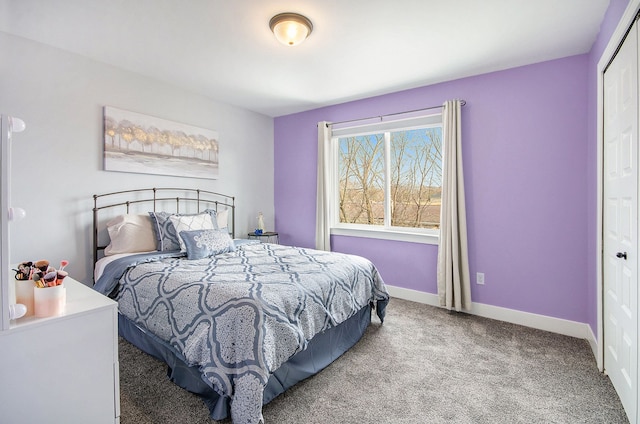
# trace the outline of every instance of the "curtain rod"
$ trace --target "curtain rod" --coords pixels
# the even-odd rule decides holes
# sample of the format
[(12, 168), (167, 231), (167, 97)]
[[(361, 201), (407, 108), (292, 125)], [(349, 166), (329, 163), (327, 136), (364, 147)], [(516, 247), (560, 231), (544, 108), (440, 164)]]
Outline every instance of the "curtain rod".
[[(375, 116), (364, 118), (334, 122), (327, 123), (327, 127), (329, 124), (333, 125), (353, 122), (366, 120), (370, 119), (379, 118), (381, 122), (385, 117), (387, 117), (411, 113), (429, 110), (433, 109), (442, 108), (444, 105), (434, 106), (418, 109), (400, 112), (392, 113), (391, 114)], [(460, 100), (462, 107), (466, 104), (466, 100)]]

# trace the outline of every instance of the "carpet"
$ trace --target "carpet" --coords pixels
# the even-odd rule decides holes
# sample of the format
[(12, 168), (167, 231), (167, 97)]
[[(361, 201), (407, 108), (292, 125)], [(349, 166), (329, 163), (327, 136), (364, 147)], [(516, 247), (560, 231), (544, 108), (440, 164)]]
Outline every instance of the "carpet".
[[(471, 315), (451, 312), (430, 306), (393, 298), (387, 309), (387, 317), (383, 325), (375, 318), (360, 341), (340, 358), (315, 376), (299, 383), (263, 407), (265, 422), (269, 424), (328, 423), (385, 423), (391, 424), (436, 423), (628, 423), (624, 410), (608, 377), (599, 372), (588, 341)], [(168, 381), (164, 364), (121, 339), (119, 343), (121, 411), (120, 423), (125, 424), (197, 423), (228, 424), (231, 420), (215, 421), (209, 418), (207, 409), (202, 400)]]

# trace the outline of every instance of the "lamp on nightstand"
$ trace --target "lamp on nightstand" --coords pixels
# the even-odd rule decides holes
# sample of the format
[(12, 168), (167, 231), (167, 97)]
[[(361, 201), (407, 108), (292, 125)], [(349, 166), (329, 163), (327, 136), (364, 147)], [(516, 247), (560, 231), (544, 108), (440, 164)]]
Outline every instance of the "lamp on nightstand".
[(257, 225), (256, 234), (262, 234), (265, 230), (264, 218), (262, 212), (259, 212), (257, 219)]

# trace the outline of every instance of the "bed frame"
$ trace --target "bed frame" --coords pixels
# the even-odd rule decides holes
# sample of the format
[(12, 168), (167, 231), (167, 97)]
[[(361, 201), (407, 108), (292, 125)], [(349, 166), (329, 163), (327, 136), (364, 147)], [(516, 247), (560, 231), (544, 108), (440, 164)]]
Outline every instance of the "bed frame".
[[(130, 210), (133, 205), (142, 205), (154, 211), (159, 207), (168, 212), (167, 204), (175, 205), (175, 213), (196, 213), (207, 208), (218, 210), (218, 207), (226, 207), (231, 209), (230, 233), (235, 239), (235, 198), (229, 195), (196, 189), (172, 188), (148, 188), (113, 192), (104, 194), (94, 195), (93, 222), (93, 232), (94, 266), (98, 259), (99, 253), (107, 247), (99, 241), (100, 233), (106, 226), (106, 220), (123, 213), (134, 213)], [(294, 355), (271, 375), (265, 388), (263, 402), (265, 404), (297, 383), (317, 373), (330, 364), (358, 342), (371, 322), (372, 306), (370, 303), (353, 316), (337, 326), (315, 336), (308, 344), (306, 349)], [(211, 419), (220, 420), (230, 417), (230, 399), (221, 395), (213, 388), (205, 384), (198, 369), (187, 364), (156, 337), (135, 325), (124, 316), (118, 312), (118, 334), (141, 350), (165, 362), (168, 366), (167, 374), (170, 380), (185, 389), (200, 396), (209, 409)], [(143, 207), (134, 207), (135, 213), (143, 213)], [(99, 218), (99, 213), (109, 211), (106, 217)]]
[(164, 211), (173, 211), (180, 214), (182, 209), (183, 213), (198, 213), (202, 210), (211, 209), (218, 211), (219, 206), (231, 209), (231, 215), (230, 235), (235, 239), (235, 197), (228, 195), (205, 190), (186, 188), (145, 188), (112, 192), (93, 196), (94, 201), (93, 214), (93, 261), (94, 267), (99, 258), (99, 252), (103, 250), (108, 246), (100, 243), (99, 228), (102, 222), (99, 218), (99, 213), (106, 213), (110, 219), (118, 214), (129, 213), (134, 209), (140, 212), (142, 206), (146, 207), (146, 211), (156, 211), (158, 206), (162, 206)]

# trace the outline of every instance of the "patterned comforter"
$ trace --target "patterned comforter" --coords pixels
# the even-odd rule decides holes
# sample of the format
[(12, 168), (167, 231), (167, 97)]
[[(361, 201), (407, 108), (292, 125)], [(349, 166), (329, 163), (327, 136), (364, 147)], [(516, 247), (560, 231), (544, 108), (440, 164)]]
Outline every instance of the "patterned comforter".
[(381, 322), (389, 298), (383, 281), (370, 261), (357, 256), (263, 243), (251, 243), (238, 246), (237, 251), (199, 260), (189, 260), (176, 254), (132, 259), (117, 270), (107, 268), (103, 277), (96, 283), (96, 289), (115, 298), (119, 303), (119, 311), (140, 327), (145, 328), (166, 342), (184, 357), (189, 365), (197, 365), (205, 378), (218, 393), (231, 399), (231, 418), (236, 423), (262, 423), (263, 390), (270, 375), (293, 355), (304, 349), (315, 335), (341, 323), (369, 304), (375, 304)]

